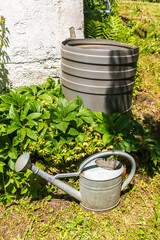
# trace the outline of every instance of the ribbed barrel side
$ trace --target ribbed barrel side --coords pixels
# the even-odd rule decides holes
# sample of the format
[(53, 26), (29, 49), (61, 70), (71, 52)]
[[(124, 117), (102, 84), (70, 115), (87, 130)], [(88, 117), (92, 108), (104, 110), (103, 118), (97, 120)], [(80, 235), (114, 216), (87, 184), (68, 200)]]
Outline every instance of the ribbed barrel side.
[(134, 83), (134, 79), (139, 52), (138, 47), (113, 41), (98, 39), (76, 39), (72, 40), (67, 40), (62, 43), (61, 56), (62, 54), (61, 73), (62, 91), (68, 101), (73, 100), (77, 95), (81, 97), (84, 103), (84, 106), (94, 111), (104, 112), (110, 114), (117, 112), (127, 113), (131, 110), (132, 94)]

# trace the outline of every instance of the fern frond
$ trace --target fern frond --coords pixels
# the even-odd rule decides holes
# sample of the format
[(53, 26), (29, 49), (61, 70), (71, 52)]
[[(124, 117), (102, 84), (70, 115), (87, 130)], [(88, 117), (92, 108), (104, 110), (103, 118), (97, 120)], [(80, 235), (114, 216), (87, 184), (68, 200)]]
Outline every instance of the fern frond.
[(113, 40), (118, 41), (122, 38), (123, 30), (123, 25), (121, 19), (118, 15), (113, 15), (115, 16), (111, 16), (110, 19), (111, 30), (110, 33), (110, 40)]
[(86, 37), (91, 38), (102, 38), (103, 32), (103, 24), (101, 22), (92, 20), (89, 22), (88, 23), (88, 24), (86, 28)]

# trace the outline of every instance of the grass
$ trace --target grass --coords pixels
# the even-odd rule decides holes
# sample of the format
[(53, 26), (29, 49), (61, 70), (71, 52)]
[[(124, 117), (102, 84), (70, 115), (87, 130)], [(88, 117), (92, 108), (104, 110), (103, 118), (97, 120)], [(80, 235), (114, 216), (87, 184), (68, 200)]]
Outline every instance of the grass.
[(159, 194), (160, 184), (160, 175), (158, 174), (152, 178), (150, 178), (143, 174), (138, 173), (135, 177), (130, 186), (125, 191), (122, 195), (120, 204), (115, 209), (102, 213), (96, 214), (92, 212), (87, 212), (82, 209), (78, 202), (59, 191), (53, 195), (53, 198), (49, 200), (45, 199), (40, 201), (32, 201), (29, 199), (22, 199), (13, 204), (4, 206), (0, 205), (1, 212), (0, 219), (0, 233), (1, 239), (17, 239), (32, 239), (36, 240), (41, 239), (63, 239), (67, 240), (74, 239), (148, 239), (160, 239), (160, 198)]
[[(136, 175), (127, 189), (122, 194), (120, 204), (114, 209), (104, 213), (96, 214), (92, 212), (87, 212), (82, 209), (79, 203), (59, 190), (55, 190), (52, 195), (45, 198), (39, 201), (28, 199), (22, 199), (6, 205), (0, 204), (0, 239), (9, 240), (36, 240), (43, 239), (47, 240), (52, 239), (63, 239), (67, 240), (74, 239), (92, 240), (97, 239), (103, 240), (107, 239), (111, 240), (130, 239), (143, 239), (156, 240), (160, 239), (160, 174), (158, 173), (153, 177), (148, 176), (144, 173), (137, 171)], [(140, 55), (139, 59), (140, 65), (140, 76), (142, 80), (141, 86), (133, 103), (133, 112), (141, 117), (144, 123), (154, 127), (153, 134), (160, 142), (160, 78), (159, 74), (160, 70), (159, 57), (160, 42), (157, 40), (160, 33), (159, 16), (160, 18), (160, 4), (136, 2), (117, 0), (120, 13), (125, 24), (129, 22), (139, 22), (139, 27), (135, 36), (135, 44), (140, 46)]]
[[(133, 24), (138, 22), (139, 26), (135, 33), (134, 40), (134, 44), (140, 47), (139, 61), (140, 67), (140, 73), (142, 80), (142, 84), (140, 88), (140, 91), (137, 97), (138, 101), (135, 100), (133, 104), (133, 111), (141, 116), (149, 115), (152, 120), (159, 121), (160, 119), (160, 110), (159, 106), (160, 102), (160, 60), (159, 56), (160, 52), (160, 43), (159, 39), (160, 35), (160, 24), (158, 24), (160, 16), (160, 4), (156, 3), (145, 2), (137, 2), (117, 0), (118, 9), (123, 20), (124, 24)], [(139, 114), (139, 108), (142, 112)]]

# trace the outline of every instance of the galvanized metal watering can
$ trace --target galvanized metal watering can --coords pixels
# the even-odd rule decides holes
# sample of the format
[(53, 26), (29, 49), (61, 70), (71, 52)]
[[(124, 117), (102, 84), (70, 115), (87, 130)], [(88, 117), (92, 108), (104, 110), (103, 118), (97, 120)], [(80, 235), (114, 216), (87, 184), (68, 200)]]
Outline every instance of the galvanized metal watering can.
[[(58, 174), (53, 176), (41, 170), (36, 166), (31, 164), (29, 153), (25, 153), (18, 158), (16, 162), (15, 167), (16, 172), (22, 171), (27, 169), (31, 169), (32, 171), (64, 191), (76, 199), (80, 201), (82, 206), (86, 209), (93, 211), (103, 211), (111, 209), (118, 205), (120, 201), (120, 194), (123, 189), (127, 186), (134, 176), (136, 168), (135, 160), (128, 154), (124, 152), (118, 151), (106, 151), (104, 152), (97, 153), (89, 157), (83, 161), (79, 168), (79, 171), (75, 173), (68, 173)], [(122, 185), (122, 175), (124, 167), (119, 161), (111, 159), (105, 158), (112, 155), (118, 155), (124, 157), (130, 161), (131, 166), (131, 170), (127, 178)], [(75, 177), (79, 175), (80, 181), (80, 192), (70, 186), (59, 180), (58, 178)]]

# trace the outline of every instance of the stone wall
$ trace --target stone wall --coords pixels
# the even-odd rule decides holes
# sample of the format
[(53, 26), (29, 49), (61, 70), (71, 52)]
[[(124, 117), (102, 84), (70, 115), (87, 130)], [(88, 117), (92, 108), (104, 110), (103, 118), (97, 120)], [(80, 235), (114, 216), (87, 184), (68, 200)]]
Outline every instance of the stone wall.
[(39, 84), (44, 82), (48, 76), (60, 76), (60, 60), (61, 56), (60, 51), (62, 41), (70, 37), (70, 28), (75, 29), (76, 38), (83, 38), (83, 0), (2, 0), (0, 6), (0, 15), (4, 16), (6, 20), (6, 25), (10, 32), (9, 38), (10, 42), (9, 47), (7, 51), (11, 61), (7, 66), (9, 73), (9, 78), (13, 87), (17, 87), (21, 85)]

